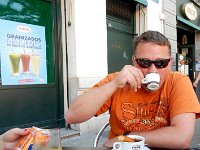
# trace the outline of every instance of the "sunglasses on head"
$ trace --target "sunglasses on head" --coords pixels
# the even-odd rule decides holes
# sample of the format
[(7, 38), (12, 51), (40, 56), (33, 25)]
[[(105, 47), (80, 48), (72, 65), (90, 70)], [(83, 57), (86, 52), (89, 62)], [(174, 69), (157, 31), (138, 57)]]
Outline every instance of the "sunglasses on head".
[(170, 59), (159, 59), (154, 61), (144, 58), (135, 58), (136, 61), (139, 66), (139, 67), (144, 68), (149, 68), (152, 64), (152, 62), (155, 66), (155, 67), (159, 69), (167, 67), (169, 63)]

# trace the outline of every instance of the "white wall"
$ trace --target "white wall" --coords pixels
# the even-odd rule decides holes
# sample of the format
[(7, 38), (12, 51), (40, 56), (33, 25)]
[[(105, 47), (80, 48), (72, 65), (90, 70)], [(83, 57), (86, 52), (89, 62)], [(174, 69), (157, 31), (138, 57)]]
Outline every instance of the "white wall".
[(147, 15), (147, 30), (154, 30), (158, 31), (163, 32), (162, 30), (163, 27), (162, 23), (160, 19), (160, 15), (162, 15), (162, 0), (159, 0), (159, 3), (154, 2), (154, 0), (148, 0)]
[(71, 26), (67, 26), (67, 44), (68, 66), (68, 78), (70, 91), (69, 96), (70, 100), (74, 98), (78, 93), (79, 95), (79, 90), (83, 90), (86, 88), (88, 88), (95, 83), (101, 78), (107, 75), (107, 38), (106, 15), (106, 0), (97, 1), (89, 0), (66, 0), (66, 22), (71, 21)]
[(76, 50), (77, 76), (80, 77), (102, 77), (106, 75), (107, 73), (107, 39), (106, 18), (106, 0), (95, 1), (93, 0), (75, 0), (75, 26), (76, 46)]
[(68, 77), (104, 77), (107, 72), (107, 40), (106, 17), (106, 0), (97, 1), (89, 0), (66, 0), (66, 21), (71, 21), (71, 26), (67, 26), (67, 37), (68, 71)]
[[(66, 21), (71, 20), (71, 26), (67, 26), (66, 31), (67, 29), (67, 44), (68, 66), (68, 95), (69, 105), (74, 98), (81, 93), (86, 89), (90, 87), (99, 80), (107, 75), (108, 66), (107, 65), (107, 37), (106, 14), (106, 0), (95, 1), (93, 0), (66, 0)], [(94, 129), (98, 124), (95, 123), (96, 119), (92, 118), (89, 123), (87, 122), (81, 124), (77, 124), (71, 125), (72, 128), (79, 130), (82, 132), (88, 132), (82, 130), (87, 130), (90, 128), (87, 126), (93, 126)], [(105, 122), (106, 121), (105, 117), (97, 117)], [(65, 106), (65, 111), (67, 111), (67, 106)]]

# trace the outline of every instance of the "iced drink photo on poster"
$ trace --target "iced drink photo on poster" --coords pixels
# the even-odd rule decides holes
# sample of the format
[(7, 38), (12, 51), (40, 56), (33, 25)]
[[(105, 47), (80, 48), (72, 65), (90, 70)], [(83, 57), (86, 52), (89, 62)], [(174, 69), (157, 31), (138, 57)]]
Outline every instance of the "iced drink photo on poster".
[(20, 74), (19, 70), (20, 66), (19, 68), (20, 60), (21, 55), (17, 53), (10, 53), (9, 56), (10, 61), (11, 65), (11, 74), (14, 76), (19, 76)]
[(40, 55), (33, 54), (31, 57), (32, 69), (32, 74), (35, 75), (39, 75), (40, 71)]
[(22, 72), (26, 74), (29, 74), (30, 73), (29, 68), (30, 60), (30, 56), (31, 55), (27, 54), (23, 53), (25, 54), (21, 54), (22, 68)]

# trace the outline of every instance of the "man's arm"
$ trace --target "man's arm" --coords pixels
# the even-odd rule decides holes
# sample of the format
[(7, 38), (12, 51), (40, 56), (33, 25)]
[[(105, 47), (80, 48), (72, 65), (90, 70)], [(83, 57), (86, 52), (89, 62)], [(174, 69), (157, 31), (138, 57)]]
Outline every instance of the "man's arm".
[(171, 119), (171, 125), (167, 127), (165, 127), (151, 131), (147, 132), (138, 132), (138, 134), (145, 137), (145, 140), (148, 145), (148, 146), (153, 147), (171, 148), (176, 149), (182, 149), (187, 148), (189, 147), (193, 136), (195, 123), (195, 114), (193, 113), (183, 113), (185, 114), (178, 115)]
[[(132, 132), (129, 134), (140, 135), (144, 137), (145, 137), (145, 143), (146, 143), (148, 147), (168, 148), (177, 149), (185, 149), (189, 147), (193, 136), (195, 123), (195, 114), (193, 113), (183, 113), (185, 114), (178, 115), (173, 118), (172, 118), (170, 126), (164, 127), (150, 131), (142, 132)], [(113, 138), (113, 139), (107, 141), (103, 146), (112, 147), (113, 143), (117, 141), (117, 138)]]
[(106, 100), (110, 98), (117, 88), (116, 87), (113, 81), (112, 81), (110, 82), (109, 82), (104, 85), (97, 88), (91, 89), (90, 91), (79, 96), (74, 100), (73, 101), (68, 110), (65, 116), (66, 123), (70, 124), (83, 122), (89, 119), (94, 116), (99, 109), (106, 101)]
[(141, 87), (141, 81), (144, 77), (141, 71), (137, 68), (131, 65), (126, 65), (116, 76), (113, 80), (100, 87), (92, 89), (92, 90), (79, 96), (74, 100), (73, 101), (68, 110), (65, 116), (66, 123), (68, 124), (84, 122), (94, 116), (99, 109), (113, 94), (118, 88), (122, 88), (128, 84), (128, 85), (132, 87), (134, 91), (138, 91), (136, 90)]

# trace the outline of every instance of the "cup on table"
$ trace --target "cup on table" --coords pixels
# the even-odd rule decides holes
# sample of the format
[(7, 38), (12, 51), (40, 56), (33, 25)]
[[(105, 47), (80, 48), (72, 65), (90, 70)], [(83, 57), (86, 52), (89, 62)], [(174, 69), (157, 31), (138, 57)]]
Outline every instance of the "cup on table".
[(52, 150), (62, 150), (61, 144), (60, 129), (56, 128), (57, 129), (51, 129), (50, 131), (50, 135), (49, 140), (47, 146), (48, 144), (48, 148), (50, 148)]
[(48, 139), (42, 138), (46, 140), (41, 140), (40, 134), (39, 136), (36, 132), (33, 145), (33, 150), (62, 150), (61, 141), (60, 135), (60, 131), (57, 127), (56, 129), (50, 129), (50, 134), (48, 138), (46, 138)]
[(136, 139), (135, 141), (131, 142), (115, 142), (113, 145), (113, 150), (143, 150), (145, 147), (145, 138), (141, 136), (137, 135), (128, 135), (128, 137), (135, 139)]

